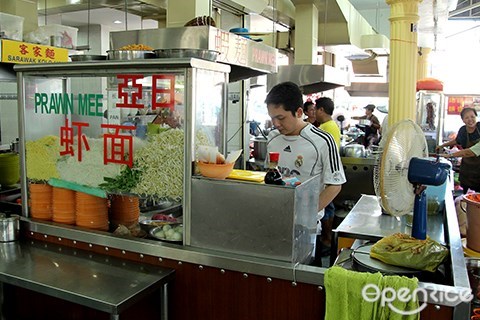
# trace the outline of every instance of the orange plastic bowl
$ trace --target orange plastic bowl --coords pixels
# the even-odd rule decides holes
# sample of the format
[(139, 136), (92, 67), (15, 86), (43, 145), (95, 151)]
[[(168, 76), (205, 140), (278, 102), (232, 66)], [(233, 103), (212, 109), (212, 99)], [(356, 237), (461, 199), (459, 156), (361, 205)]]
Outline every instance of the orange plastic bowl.
[(207, 178), (225, 179), (232, 171), (235, 163), (218, 164), (214, 164), (201, 162), (197, 162), (197, 166), (202, 176), (209, 177)]

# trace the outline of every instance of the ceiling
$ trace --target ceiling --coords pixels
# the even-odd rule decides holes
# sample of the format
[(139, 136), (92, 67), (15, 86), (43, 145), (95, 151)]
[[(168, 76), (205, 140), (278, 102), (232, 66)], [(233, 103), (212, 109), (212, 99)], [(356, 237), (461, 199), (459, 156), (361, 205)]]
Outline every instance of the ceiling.
[[(158, 21), (165, 21), (166, 14), (167, 0), (52, 0), (44, 1), (38, 0), (39, 9), (38, 13), (40, 23), (44, 24), (46, 16), (47, 22), (54, 18), (54, 22), (76, 27), (87, 25), (88, 23), (105, 25), (113, 31), (154, 28), (158, 28)], [(434, 34), (443, 32), (442, 28), (447, 19), (480, 19), (480, 0), (423, 0), (419, 5), (419, 13), (420, 19), (418, 27), (419, 32)], [(356, 10), (360, 12), (376, 31), (389, 37), (389, 23), (388, 19), (390, 7), (385, 0), (349, 0)], [(236, 0), (211, 0), (216, 5), (223, 3), (231, 8)], [(295, 0), (293, 2), (310, 2), (315, 1), (322, 3), (329, 0)], [(272, 7), (269, 5), (262, 15), (271, 16)], [(256, 19), (257, 15), (251, 15), (252, 19)], [(280, 10), (276, 17), (282, 16)], [(286, 20), (290, 25), (295, 22)], [(126, 7), (129, 14), (125, 15)], [(451, 11), (452, 6), (457, 9)], [(121, 23), (114, 23), (114, 21), (121, 21)], [(47, 8), (43, 7), (46, 2)]]
[[(108, 27), (113, 31), (130, 30), (146, 28), (156, 28), (158, 24), (157, 20), (165, 19), (166, 13), (166, 0), (93, 0), (63, 0), (45, 1), (38, 0), (38, 11), (39, 23), (44, 24), (44, 19), (51, 20), (57, 20), (54, 22), (74, 27), (79, 27), (91, 24), (100, 24)], [(124, 12), (128, 12), (127, 16)]]

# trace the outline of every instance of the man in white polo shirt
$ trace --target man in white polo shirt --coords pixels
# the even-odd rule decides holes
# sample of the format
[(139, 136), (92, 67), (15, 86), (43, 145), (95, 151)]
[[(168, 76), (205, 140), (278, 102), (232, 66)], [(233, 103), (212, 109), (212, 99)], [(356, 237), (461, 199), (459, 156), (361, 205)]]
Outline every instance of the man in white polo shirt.
[[(318, 204), (318, 220), (322, 219), (324, 209), (335, 197), (340, 192), (342, 184), (346, 182), (345, 176), (338, 148), (332, 136), (328, 133), (303, 120), (303, 97), (301, 91), (297, 85), (291, 82), (284, 82), (273, 87), (268, 94), (265, 101), (267, 105), (268, 113), (272, 120), (275, 129), (268, 134), (267, 152), (276, 152), (280, 153), (278, 168), (284, 177), (295, 176), (301, 181), (305, 181), (312, 176), (320, 174), (321, 178), (320, 194)], [(319, 233), (321, 224), (317, 224)]]

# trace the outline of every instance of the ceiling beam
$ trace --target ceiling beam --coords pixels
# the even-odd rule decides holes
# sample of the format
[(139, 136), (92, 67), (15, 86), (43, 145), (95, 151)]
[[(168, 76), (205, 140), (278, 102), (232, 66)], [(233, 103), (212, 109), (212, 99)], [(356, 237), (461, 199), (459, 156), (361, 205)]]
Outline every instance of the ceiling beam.
[[(449, 14), (449, 18), (452, 18), (467, 11), (473, 10), (474, 9), (480, 7), (480, 2), (477, 2), (465, 7), (452, 11)], [(469, 16), (465, 17), (463, 18), (469, 18), (467, 17)]]

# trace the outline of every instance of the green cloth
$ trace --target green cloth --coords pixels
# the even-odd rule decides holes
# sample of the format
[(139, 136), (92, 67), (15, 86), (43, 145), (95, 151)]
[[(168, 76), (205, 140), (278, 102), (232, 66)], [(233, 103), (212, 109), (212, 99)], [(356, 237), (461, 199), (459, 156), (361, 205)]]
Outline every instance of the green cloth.
[[(418, 286), (418, 279), (398, 276), (384, 276), (380, 273), (359, 272), (347, 270), (339, 266), (334, 266), (326, 270), (324, 280), (326, 292), (326, 311), (325, 320), (418, 320), (421, 313), (417, 312), (412, 315), (403, 315), (392, 310), (387, 302), (383, 307), (381, 304), (381, 299), (371, 302), (364, 300), (362, 296), (362, 290), (366, 284), (371, 284), (376, 285), (380, 292), (388, 287), (393, 289), (396, 293), (400, 288), (408, 288), (411, 294)], [(397, 299), (389, 303), (395, 308), (402, 311), (409, 310), (416, 310), (420, 307), (417, 299), (404, 302)]]

